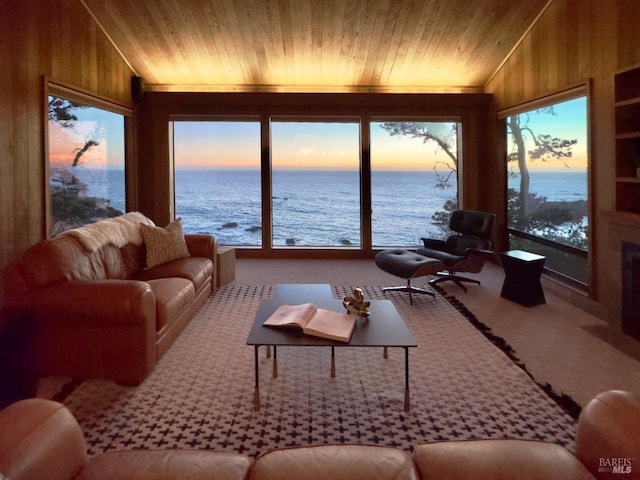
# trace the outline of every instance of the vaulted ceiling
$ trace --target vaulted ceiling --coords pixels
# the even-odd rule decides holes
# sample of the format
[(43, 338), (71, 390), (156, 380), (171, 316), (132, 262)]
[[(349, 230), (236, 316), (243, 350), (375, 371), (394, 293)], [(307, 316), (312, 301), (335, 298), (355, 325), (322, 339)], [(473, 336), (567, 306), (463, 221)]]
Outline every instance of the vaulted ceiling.
[(149, 89), (172, 91), (388, 91), (393, 92), (480, 91), (548, 4), (549, 0), (81, 0), (91, 14), (137, 75), (143, 78)]

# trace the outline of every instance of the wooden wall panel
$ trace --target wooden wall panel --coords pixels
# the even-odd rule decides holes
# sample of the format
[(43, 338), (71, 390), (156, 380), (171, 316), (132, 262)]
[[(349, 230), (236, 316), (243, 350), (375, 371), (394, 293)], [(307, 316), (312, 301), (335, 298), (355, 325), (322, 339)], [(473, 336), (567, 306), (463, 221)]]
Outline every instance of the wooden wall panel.
[(617, 43), (618, 53), (617, 57), (618, 61), (618, 68), (621, 69), (634, 65), (640, 64), (640, 28), (638, 28), (640, 24), (640, 7), (638, 0), (618, 0), (618, 30)]
[[(549, 94), (584, 81), (588, 78), (589, 73), (585, 67), (588, 63), (590, 46), (589, 33), (593, 10), (584, 6), (593, 2), (582, 0), (553, 0), (543, 14), (500, 69), (485, 86), (485, 92), (494, 94), (497, 108), (500, 109), (519, 104), (531, 99)], [(603, 3), (614, 3), (609, 0)]]
[(2, 63), (0, 70), (0, 81), (2, 100), (0, 104), (0, 231), (0, 270), (25, 249), (45, 237), (45, 163), (44, 154), (45, 120), (44, 77), (93, 93), (124, 105), (131, 106), (130, 79), (132, 72), (95, 23), (79, 0), (59, 0), (55, 2), (43, 0), (0, 0), (0, 56)]
[[(614, 84), (613, 77), (617, 70), (640, 64), (640, 3), (636, 0), (553, 0), (509, 58), (485, 86), (485, 92), (493, 94), (497, 110), (515, 106), (584, 83), (590, 84), (590, 201), (592, 234), (591, 239), (591, 296), (604, 307), (612, 324), (619, 324), (621, 295), (620, 250), (618, 243), (626, 239), (632, 241), (640, 235), (640, 222), (621, 221), (612, 210), (615, 204)], [(615, 246), (610, 245), (613, 237)]]

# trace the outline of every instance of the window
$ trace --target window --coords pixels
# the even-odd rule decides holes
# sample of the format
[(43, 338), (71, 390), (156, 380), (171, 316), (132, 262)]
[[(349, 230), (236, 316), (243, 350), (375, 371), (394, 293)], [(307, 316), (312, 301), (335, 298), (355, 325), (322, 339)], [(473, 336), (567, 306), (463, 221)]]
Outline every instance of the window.
[(181, 217), (185, 233), (209, 233), (215, 235), (220, 245), (257, 246), (262, 245), (260, 147), (260, 122), (256, 120), (235, 121), (173, 121), (173, 148), (175, 205), (176, 217)]
[[(455, 118), (421, 119), (380, 117), (366, 125), (367, 134), (363, 136), (361, 116), (291, 116), (235, 117), (231, 116), (212, 119), (174, 118), (170, 123), (171, 144), (174, 168), (174, 198), (175, 216), (181, 218), (186, 233), (209, 233), (215, 235), (221, 245), (282, 249), (324, 248), (340, 250), (397, 247), (418, 247), (421, 236), (438, 237), (447, 234), (450, 210), (457, 208), (459, 145), (462, 124)], [(370, 151), (371, 166), (363, 162), (364, 151)], [(369, 138), (369, 146), (361, 144), (364, 137)]]
[(458, 135), (461, 123), (448, 121), (418, 121), (389, 119), (385, 120), (371, 122), (370, 136), (371, 140), (372, 200), (372, 243), (374, 247), (417, 247), (422, 236), (433, 238), (443, 237), (447, 232), (449, 212), (458, 205), (457, 195)]
[(510, 248), (527, 250), (546, 256), (545, 268), (578, 285), (588, 285), (588, 165), (587, 102), (586, 95), (553, 103), (541, 104), (532, 109), (505, 117), (508, 154), (508, 186), (507, 205)]
[(272, 196), (273, 246), (361, 247), (360, 183), (359, 179), (360, 157), (360, 125), (358, 121), (331, 122), (309, 121), (271, 121)]
[(50, 236), (105, 218), (120, 215), (126, 211), (125, 179), (125, 115), (93, 106), (87, 101), (57, 95), (56, 90), (50, 88), (48, 97), (48, 168), (49, 172)]

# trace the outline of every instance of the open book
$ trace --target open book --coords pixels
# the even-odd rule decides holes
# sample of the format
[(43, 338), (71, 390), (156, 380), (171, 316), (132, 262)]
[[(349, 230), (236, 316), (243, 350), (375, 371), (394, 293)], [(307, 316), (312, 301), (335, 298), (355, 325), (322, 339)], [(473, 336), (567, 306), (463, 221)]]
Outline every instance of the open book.
[(318, 308), (312, 303), (307, 303), (299, 305), (281, 305), (262, 325), (274, 327), (294, 327), (301, 328), (304, 334), (345, 342), (349, 342), (352, 333), (356, 323), (356, 317), (345, 313), (340, 313), (324, 309)]

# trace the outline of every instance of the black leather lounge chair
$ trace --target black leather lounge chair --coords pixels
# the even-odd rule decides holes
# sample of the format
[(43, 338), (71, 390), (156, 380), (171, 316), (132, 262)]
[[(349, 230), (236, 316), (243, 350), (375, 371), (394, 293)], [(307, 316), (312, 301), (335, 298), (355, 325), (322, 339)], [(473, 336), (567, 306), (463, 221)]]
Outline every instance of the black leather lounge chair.
[(471, 210), (454, 210), (450, 216), (449, 229), (455, 233), (444, 240), (422, 238), (424, 246), (417, 249), (418, 254), (441, 261), (445, 266), (446, 273), (440, 272), (436, 278), (431, 280), (429, 284), (435, 284), (444, 281), (453, 281), (466, 292), (467, 290), (463, 282), (481, 283), (477, 280), (458, 275), (459, 272), (477, 273), (481, 271), (485, 261), (493, 255), (492, 246), (492, 231), (495, 218), (495, 214), (486, 212)]

